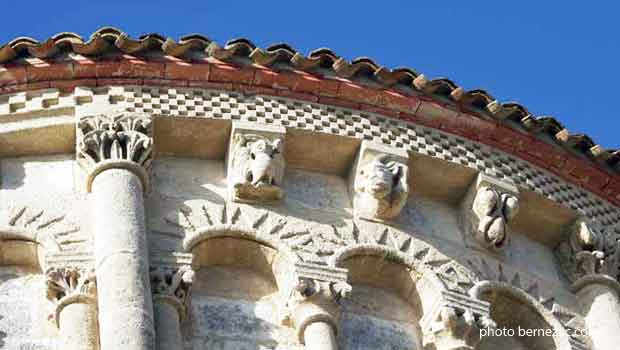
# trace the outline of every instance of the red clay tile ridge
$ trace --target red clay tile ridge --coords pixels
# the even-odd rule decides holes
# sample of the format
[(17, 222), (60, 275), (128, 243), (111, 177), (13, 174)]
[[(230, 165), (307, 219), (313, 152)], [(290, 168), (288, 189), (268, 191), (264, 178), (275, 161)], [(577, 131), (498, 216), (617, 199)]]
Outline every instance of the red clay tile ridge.
[[(370, 58), (363, 57), (348, 61), (327, 48), (316, 49), (305, 56), (289, 45), (282, 43), (263, 48), (256, 47), (250, 40), (243, 38), (229, 41), (223, 46), (203, 35), (195, 34), (185, 36), (176, 41), (158, 34), (145, 34), (134, 40), (117, 28), (103, 27), (92, 34), (87, 41), (75, 33), (65, 32), (57, 34), (43, 42), (27, 37), (19, 37), (0, 47), (0, 70), (18, 66), (28, 66), (28, 58), (38, 58), (49, 64), (67, 59), (70, 54), (78, 54), (93, 60), (109, 59), (122, 55), (130, 55), (146, 61), (160, 62), (166, 58), (176, 58), (179, 62), (204, 63), (212, 59), (240, 66), (267, 67), (277, 72), (290, 71), (310, 73), (323, 78), (346, 81), (375, 89), (390, 89), (406, 96), (425, 96), (443, 105), (453, 106), (479, 118), (497, 122), (521, 132), (529, 134), (547, 143), (558, 144), (570, 153), (589, 160), (615, 174), (620, 173), (620, 150), (605, 149), (586, 135), (570, 133), (556, 118), (545, 116), (534, 117), (524, 106), (514, 102), (500, 103), (485, 90), (477, 89), (466, 91), (450, 80), (444, 78), (430, 79), (410, 68), (399, 68), (391, 69), (378, 64)], [(161, 65), (144, 66), (143, 70), (165, 68)], [(55, 75), (54, 71), (49, 69), (42, 73)], [(29, 70), (28, 74), (36, 74), (36, 67)], [(119, 76), (116, 83), (122, 83), (124, 77)], [(53, 80), (55, 76), (47, 76), (48, 80)], [(73, 72), (75, 80), (79, 72)], [(115, 79), (108, 79), (111, 84)], [(30, 84), (29, 89), (36, 85)]]

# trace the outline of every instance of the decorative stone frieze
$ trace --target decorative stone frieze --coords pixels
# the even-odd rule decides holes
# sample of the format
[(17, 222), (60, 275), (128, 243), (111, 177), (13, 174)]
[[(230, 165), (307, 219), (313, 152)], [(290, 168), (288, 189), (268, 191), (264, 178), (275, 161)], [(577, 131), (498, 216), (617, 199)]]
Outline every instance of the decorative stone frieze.
[(290, 298), (288, 302), (289, 317), (297, 331), (300, 342), (306, 345), (307, 349), (315, 349), (336, 350), (335, 336), (337, 332), (340, 315), (340, 299), (347, 296), (351, 292), (351, 287), (346, 281), (347, 273), (345, 269), (321, 266), (315, 266), (305, 263), (296, 263), (297, 280), (292, 288)]
[(99, 344), (97, 313), (97, 289), (94, 271), (70, 267), (49, 268), (46, 273), (47, 281), (47, 296), (55, 305), (55, 314), (54, 318), (59, 331), (62, 349), (77, 350), (98, 350)]
[(76, 159), (78, 164), (87, 172), (88, 176), (86, 184), (89, 193), (91, 190), (93, 181), (95, 176), (106, 169), (121, 168), (132, 171), (142, 180), (144, 188), (149, 189), (148, 172), (152, 158), (152, 151), (153, 145), (151, 120), (149, 115), (125, 112), (112, 114), (81, 117), (77, 124), (77, 152)]
[(584, 349), (584, 345), (590, 342), (589, 335), (579, 331), (585, 329), (585, 322), (577, 305), (568, 305), (570, 309), (558, 303), (554, 295), (554, 286), (549, 281), (502, 263), (496, 265), (492, 264), (489, 257), (478, 256), (477, 259), (470, 259), (469, 264), (470, 269), (475, 272), (477, 283), (467, 292), (476, 298), (490, 290), (503, 290), (515, 296), (523, 302), (530, 305), (546, 318), (548, 322), (567, 337), (572, 347), (566, 349), (580, 350)]
[(610, 235), (604, 233), (604, 229), (598, 225), (583, 218), (578, 218), (566, 228), (566, 240), (559, 244), (556, 250), (556, 254), (565, 273), (569, 280), (574, 282), (587, 275), (602, 274), (616, 278), (618, 274), (618, 260), (616, 256), (616, 248), (614, 242), (609, 239)]
[(286, 130), (282, 127), (242, 123), (234, 123), (228, 153), (228, 185), (231, 201), (252, 203), (257, 202), (273, 203), (281, 200), (285, 193), (281, 187), (285, 169), (284, 148)]
[(408, 152), (365, 141), (362, 144), (350, 176), (350, 184), (355, 216), (370, 220), (381, 221), (391, 219), (397, 216), (405, 205), (409, 195), (408, 172)]
[(496, 179), (480, 172), (478, 177), (471, 187), (463, 202), (463, 211), (464, 227), (468, 237), (471, 237), (478, 244), (486, 248), (494, 250), (500, 250), (508, 245), (510, 240), (508, 226), (511, 220), (517, 215), (519, 208), (519, 193), (517, 188), (514, 184)]
[[(16, 63), (0, 67), (0, 95), (2, 191), (8, 220), (0, 224), (0, 262), (6, 266), (1, 313), (9, 327), (23, 319), (10, 314), (30, 309), (34, 277), (20, 275), (40, 266), (47, 274), (48, 297), (54, 303), (61, 344), (40, 344), (41, 330), (21, 326), (0, 334), (0, 348), (44, 347), (74, 350), (160, 350), (298, 347), (296, 335), (307, 350), (336, 350), (338, 331), (348, 348), (404, 348), (470, 350), (480, 347), (480, 329), (494, 326), (489, 314), (501, 325), (542, 325), (560, 334), (552, 346), (516, 346), (525, 339), (488, 340), (506, 347), (613, 350), (620, 342), (620, 293), (617, 240), (620, 235), (620, 182), (616, 168), (620, 155), (567, 131), (553, 118), (536, 119), (520, 105), (500, 104), (485, 92), (464, 90), (443, 79), (431, 80), (404, 70), (387, 70), (369, 60), (345, 61), (322, 49), (307, 57), (282, 44), (262, 50), (243, 38), (220, 46), (201, 36), (190, 36), (177, 42), (152, 35), (134, 40), (112, 28), (104, 28), (87, 42), (70, 34), (57, 35), (44, 44), (22, 38), (0, 49), (0, 60)], [(224, 263), (235, 266), (202, 271), (209, 280), (197, 287), (194, 309), (188, 306), (194, 268)], [(351, 290), (344, 267), (360, 290), (341, 317), (341, 301)], [(70, 182), (72, 166), (84, 169), (75, 173), (77, 181), (85, 180), (88, 194), (74, 193)], [(157, 191), (149, 198), (149, 172), (156, 151)], [(572, 288), (559, 275), (548, 248), (555, 248)], [(291, 327), (281, 327), (273, 315), (283, 310)], [(110, 48), (127, 54), (112, 61), (104, 59)], [(581, 339), (566, 331), (586, 329), (594, 336)], [(566, 239), (558, 247), (564, 226), (578, 216), (584, 216), (566, 230)], [(358, 330), (368, 330), (369, 338), (348, 342)], [(160, 63), (151, 53), (179, 58)], [(411, 184), (415, 184), (416, 198), (408, 203)], [(78, 217), (81, 229), (64, 218)], [(52, 194), (40, 195), (58, 180)], [(509, 245), (507, 254), (490, 254)], [(23, 334), (29, 343), (14, 343)], [(207, 59), (192, 63), (189, 56)]]

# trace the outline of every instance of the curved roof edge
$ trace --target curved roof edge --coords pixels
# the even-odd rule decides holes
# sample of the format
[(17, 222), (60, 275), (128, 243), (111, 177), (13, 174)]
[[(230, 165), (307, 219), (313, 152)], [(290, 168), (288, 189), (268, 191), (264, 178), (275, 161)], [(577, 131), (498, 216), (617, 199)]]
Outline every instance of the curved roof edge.
[(262, 50), (246, 39), (235, 39), (222, 46), (199, 34), (184, 36), (178, 42), (153, 33), (134, 40), (116, 28), (106, 27), (94, 32), (87, 42), (74, 33), (60, 33), (43, 42), (28, 38), (17, 38), (0, 48), (0, 94), (53, 87), (67, 90), (77, 86), (123, 85), (130, 84), (209, 87), (289, 97), (373, 112), (430, 126), (499, 148), (551, 171), (605, 197), (620, 193), (620, 150), (606, 150), (586, 135), (572, 134), (554, 117), (534, 117), (523, 105), (515, 103), (500, 103), (484, 90), (464, 90), (448, 79), (429, 79), (409, 68), (388, 69), (367, 58), (359, 58), (349, 62), (327, 49), (318, 49), (305, 56), (286, 44), (276, 44)]

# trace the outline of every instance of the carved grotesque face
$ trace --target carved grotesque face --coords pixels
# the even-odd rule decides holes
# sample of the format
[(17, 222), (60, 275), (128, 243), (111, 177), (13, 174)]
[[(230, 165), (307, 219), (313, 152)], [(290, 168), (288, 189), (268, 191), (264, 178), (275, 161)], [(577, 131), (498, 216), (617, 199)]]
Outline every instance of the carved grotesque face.
[(249, 163), (246, 169), (246, 181), (257, 187), (269, 185), (273, 186), (278, 185), (276, 178), (276, 169), (273, 160), (280, 152), (280, 147), (281, 141), (278, 139), (272, 142), (270, 142), (264, 139), (259, 139), (249, 144)]
[(497, 248), (502, 247), (506, 240), (506, 228), (507, 222), (515, 216), (518, 210), (518, 201), (516, 197), (507, 193), (503, 193), (488, 187), (483, 187), (478, 190), (473, 205), (473, 210), (479, 218), (478, 228), (478, 232), (483, 235), (484, 240), (489, 244)]
[(396, 217), (400, 212), (406, 203), (409, 191), (407, 181), (407, 177), (408, 169), (406, 164), (392, 159), (388, 156), (379, 155), (362, 165), (355, 180), (355, 185), (354, 189), (356, 193), (354, 200), (354, 207), (355, 215), (361, 217), (371, 220), (386, 220)]
[(364, 191), (376, 198), (384, 198), (390, 195), (393, 189), (396, 175), (388, 166), (387, 164), (375, 159), (364, 166), (361, 170), (360, 174), (365, 180), (365, 184)]

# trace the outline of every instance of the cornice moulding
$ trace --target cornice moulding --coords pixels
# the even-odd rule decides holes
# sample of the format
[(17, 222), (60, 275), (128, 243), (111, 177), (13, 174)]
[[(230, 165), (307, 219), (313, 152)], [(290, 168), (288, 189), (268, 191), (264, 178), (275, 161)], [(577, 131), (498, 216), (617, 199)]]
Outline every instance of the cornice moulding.
[[(600, 221), (602, 225), (611, 226), (620, 223), (620, 215), (615, 206), (587, 193), (580, 185), (567, 185), (550, 173), (550, 169), (539, 169), (526, 158), (520, 159), (497, 149), (434, 128), (404, 120), (399, 121), (376, 113), (353, 110), (293, 99), (243, 94), (228, 91), (166, 87), (111, 86), (91, 89), (83, 87), (75, 89), (75, 95), (92, 96), (90, 100), (81, 100), (74, 96), (73, 101), (83, 101), (74, 105), (76, 115), (82, 116), (95, 110), (150, 114), (153, 119), (153, 138), (157, 140), (153, 155), (155, 159), (170, 156), (221, 160), (225, 158), (232, 122), (235, 118), (255, 125), (268, 124), (286, 128), (286, 143), (285, 156), (287, 167), (317, 171), (344, 176), (349, 171), (363, 139), (369, 139), (387, 146), (407, 150), (410, 155), (410, 165), (413, 191), (428, 191), (424, 194), (457, 203), (477, 173), (483, 171), (497, 177), (512, 177), (523, 196), (524, 218), (552, 209), (554, 220), (546, 225), (556, 235), (565, 224), (575, 218), (574, 210)], [(62, 153), (70, 153), (75, 140), (75, 117), (36, 118), (25, 122), (0, 124), (0, 143), (6, 139), (5, 157)], [(550, 245), (559, 242), (559, 237), (533, 237)], [(614, 197), (604, 193), (592, 191), (615, 203)], [(441, 174), (456, 174), (453, 182)], [(515, 225), (528, 225), (519, 217)], [(40, 139), (52, 141), (41, 144)]]

